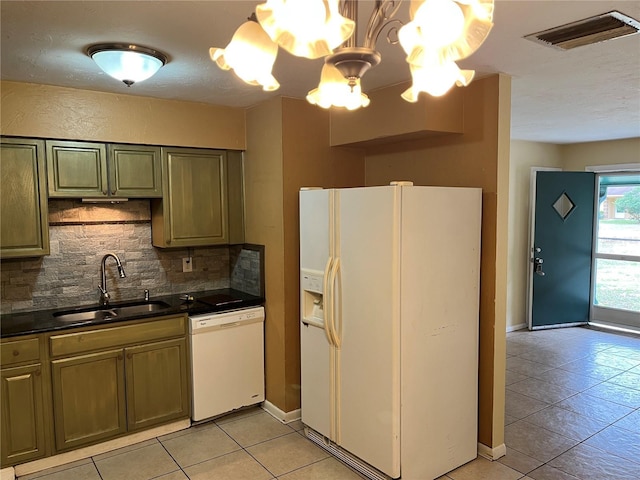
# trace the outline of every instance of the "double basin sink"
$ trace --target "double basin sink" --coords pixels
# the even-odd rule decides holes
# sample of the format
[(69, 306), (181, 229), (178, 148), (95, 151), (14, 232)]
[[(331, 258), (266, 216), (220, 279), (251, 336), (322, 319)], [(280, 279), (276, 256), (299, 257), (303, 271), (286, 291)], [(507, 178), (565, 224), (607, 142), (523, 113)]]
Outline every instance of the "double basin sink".
[(145, 301), (143, 302), (136, 302), (124, 303), (112, 306), (108, 305), (97, 307), (91, 307), (84, 309), (77, 309), (57, 312), (53, 314), (56, 319), (63, 322), (80, 322), (93, 321), (97, 322), (118, 317), (126, 318), (132, 316), (158, 312), (171, 308), (170, 304), (160, 301)]

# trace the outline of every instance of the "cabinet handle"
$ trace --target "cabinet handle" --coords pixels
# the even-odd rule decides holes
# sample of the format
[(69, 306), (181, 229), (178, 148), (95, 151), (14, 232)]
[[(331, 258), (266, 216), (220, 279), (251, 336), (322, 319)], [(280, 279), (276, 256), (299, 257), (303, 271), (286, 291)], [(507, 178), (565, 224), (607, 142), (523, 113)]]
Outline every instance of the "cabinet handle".
[(117, 356), (118, 360), (123, 360), (123, 358), (124, 358), (122, 354), (120, 354)]
[(116, 190), (115, 189), (111, 191), (111, 195), (116, 195)]
[(103, 189), (102, 191), (103, 195), (107, 195), (108, 193), (106, 189)]
[(12, 353), (14, 357), (15, 357), (19, 356), (20, 352), (18, 350), (14, 350)]
[(133, 354), (132, 353), (128, 353), (127, 356), (128, 359), (132, 359), (133, 358)]

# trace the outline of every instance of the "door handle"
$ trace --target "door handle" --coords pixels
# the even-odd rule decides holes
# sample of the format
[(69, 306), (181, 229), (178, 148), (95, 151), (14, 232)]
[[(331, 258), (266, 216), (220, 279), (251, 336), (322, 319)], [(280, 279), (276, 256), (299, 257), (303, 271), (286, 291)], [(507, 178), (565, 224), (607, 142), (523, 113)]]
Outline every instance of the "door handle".
[(539, 257), (535, 257), (533, 260), (534, 266), (534, 271), (537, 275), (542, 276), (546, 275), (545, 274), (545, 273), (542, 269), (543, 259)]

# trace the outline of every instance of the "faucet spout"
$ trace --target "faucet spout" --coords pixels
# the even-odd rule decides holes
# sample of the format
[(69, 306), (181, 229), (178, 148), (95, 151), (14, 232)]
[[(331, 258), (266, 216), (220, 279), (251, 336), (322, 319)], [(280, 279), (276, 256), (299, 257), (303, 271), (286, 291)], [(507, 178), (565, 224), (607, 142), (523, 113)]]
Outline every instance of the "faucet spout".
[(111, 257), (115, 260), (118, 271), (120, 278), (125, 278), (126, 276), (124, 269), (120, 260), (118, 256), (114, 252), (109, 252), (103, 256), (101, 263), (101, 284), (99, 288), (100, 294), (100, 305), (108, 305), (110, 297), (110, 295), (107, 290), (106, 283), (106, 262), (109, 257)]

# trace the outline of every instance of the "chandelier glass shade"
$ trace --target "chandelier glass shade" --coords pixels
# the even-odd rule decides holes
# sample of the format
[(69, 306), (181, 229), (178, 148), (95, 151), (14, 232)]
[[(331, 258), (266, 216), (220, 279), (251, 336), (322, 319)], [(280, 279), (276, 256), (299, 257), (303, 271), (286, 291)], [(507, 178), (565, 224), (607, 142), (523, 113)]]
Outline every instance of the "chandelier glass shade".
[(91, 46), (87, 49), (87, 53), (105, 73), (123, 82), (128, 86), (147, 79), (154, 75), (168, 60), (166, 55), (156, 50), (150, 48), (129, 44), (97, 44)]
[(268, 0), (263, 4), (256, 6), (256, 18), (269, 37), (281, 47), (294, 55), (311, 59), (319, 58), (331, 54), (333, 49), (339, 46), (353, 34), (355, 27), (355, 21), (342, 16), (339, 12), (339, 0)]
[(400, 44), (407, 54), (406, 62), (411, 65), (426, 66), (435, 62), (442, 65), (466, 58), (478, 49), (487, 37), (493, 25), (492, 21), (493, 13), (493, 0), (425, 0), (417, 1), (413, 0), (410, 6), (410, 17), (411, 21), (401, 28), (398, 35)]
[[(394, 18), (403, 0), (376, 0), (364, 37), (363, 47), (356, 46), (358, 0), (267, 0), (256, 7), (255, 14), (237, 30), (226, 49), (210, 48), (211, 59), (222, 69), (231, 69), (249, 85), (262, 85), (264, 90), (275, 90), (280, 86), (271, 73), (279, 46), (294, 55), (312, 59), (326, 57), (319, 85), (306, 96), (308, 101), (323, 108), (338, 107), (350, 110), (367, 106), (370, 99), (361, 91), (361, 78), (368, 70), (381, 63), (381, 57), (374, 47), (382, 30), (387, 29), (387, 40), (400, 44), (405, 53), (412, 84), (401, 96), (409, 102), (416, 102), (421, 91), (433, 96), (445, 95), (453, 85), (466, 86), (472, 81), (475, 71), (461, 70), (456, 63), (474, 53), (486, 39), (493, 25), (494, 0), (409, 0), (409, 21), (405, 24)], [(397, 42), (390, 40), (392, 31), (397, 34)], [(402, 24), (400, 28), (395, 27), (394, 22)]]
[(419, 93), (424, 92), (432, 96), (437, 97), (445, 95), (455, 83), (458, 86), (466, 86), (472, 81), (475, 74), (474, 70), (461, 70), (454, 61), (450, 61), (443, 64), (434, 63), (430, 65), (425, 65), (419, 66), (411, 64), (410, 69), (412, 80), (412, 86), (402, 93), (402, 98), (412, 103), (417, 102)]
[(260, 85), (266, 91), (272, 91), (278, 89), (280, 85), (270, 72), (277, 57), (278, 47), (271, 39), (258, 23), (250, 20), (244, 23), (238, 28), (229, 44), (225, 49), (217, 48), (210, 48), (209, 53), (212, 60), (223, 70), (233, 69), (237, 76), (250, 85)]
[(306, 98), (309, 103), (325, 108), (336, 107), (341, 107), (350, 110), (368, 106), (370, 102), (368, 96), (361, 91), (360, 78), (356, 79), (353, 87), (350, 83), (336, 67), (330, 63), (325, 63), (322, 69), (320, 82), (317, 88), (309, 92)]

